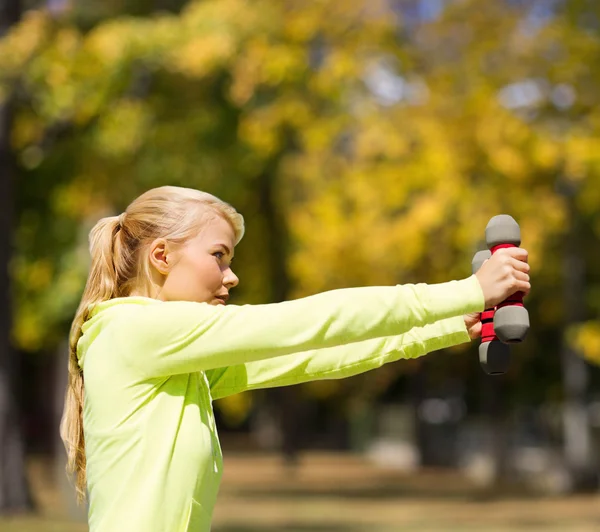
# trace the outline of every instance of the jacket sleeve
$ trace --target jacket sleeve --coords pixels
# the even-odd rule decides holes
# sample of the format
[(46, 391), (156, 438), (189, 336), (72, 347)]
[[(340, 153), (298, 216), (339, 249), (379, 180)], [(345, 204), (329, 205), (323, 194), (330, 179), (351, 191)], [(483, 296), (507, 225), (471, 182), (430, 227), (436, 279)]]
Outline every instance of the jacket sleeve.
[(411, 329), (464, 313), (482, 311), (484, 304), (483, 294), (475, 275), (463, 280), (431, 285), (422, 284), (387, 287), (366, 287), (335, 290), (287, 302), (266, 305), (220, 306), (183, 301), (161, 302), (133, 310), (116, 321), (112, 334), (118, 335), (117, 342), (123, 349), (128, 362), (147, 377), (156, 377), (207, 370), (273, 358), (299, 352), (335, 346), (388, 336), (395, 336)]
[(417, 327), (401, 335), (379, 338), (322, 349), (317, 349), (276, 358), (211, 370), (207, 374), (210, 385), (212, 398), (217, 399), (249, 390), (298, 384), (320, 379), (338, 379), (348, 377), (380, 367), (384, 364), (402, 359), (413, 359), (434, 351), (470, 341), (462, 315), (421, 327)]

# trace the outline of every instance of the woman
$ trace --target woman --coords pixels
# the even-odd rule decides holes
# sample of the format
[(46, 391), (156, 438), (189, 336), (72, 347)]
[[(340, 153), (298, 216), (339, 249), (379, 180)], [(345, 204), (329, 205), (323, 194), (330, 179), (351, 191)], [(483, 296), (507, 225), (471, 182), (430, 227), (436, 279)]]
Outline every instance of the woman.
[(425, 284), (336, 290), (293, 301), (266, 305), (226, 306), (229, 293), (239, 282), (231, 267), (234, 249), (244, 234), (243, 219), (231, 206), (204, 192), (176, 187), (160, 187), (138, 197), (121, 216), (101, 219), (90, 233), (91, 270), (72, 328), (69, 379), (61, 432), (68, 454), (68, 470), (76, 474), (79, 496), (89, 495), (89, 526), (91, 532), (208, 532), (222, 471), (222, 457), (212, 409), (214, 399), (252, 389), (288, 385), (323, 378), (344, 378), (402, 358), (411, 358), (479, 336), (481, 328), (477, 313), (498, 303), (516, 291), (530, 292), (526, 250), (518, 248), (498, 251), (473, 277), (436, 285)]

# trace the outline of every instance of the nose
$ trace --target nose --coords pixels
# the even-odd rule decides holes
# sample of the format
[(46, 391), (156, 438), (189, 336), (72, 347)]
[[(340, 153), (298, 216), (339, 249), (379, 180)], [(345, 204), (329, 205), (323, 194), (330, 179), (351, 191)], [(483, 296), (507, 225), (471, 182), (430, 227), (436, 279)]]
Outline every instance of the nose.
[(239, 283), (239, 279), (235, 274), (231, 268), (228, 268), (224, 273), (223, 284), (229, 289), (236, 287)]

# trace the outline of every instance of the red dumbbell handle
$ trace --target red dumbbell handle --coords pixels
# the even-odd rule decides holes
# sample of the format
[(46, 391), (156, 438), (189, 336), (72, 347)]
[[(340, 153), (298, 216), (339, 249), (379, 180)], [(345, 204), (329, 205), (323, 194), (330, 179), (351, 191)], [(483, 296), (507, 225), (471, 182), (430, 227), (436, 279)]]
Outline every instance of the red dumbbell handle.
[(481, 315), (482, 330), (481, 339), (481, 343), (483, 343), (498, 340), (497, 336), (495, 335), (494, 328), (494, 317), (495, 309), (491, 308), (483, 311)]

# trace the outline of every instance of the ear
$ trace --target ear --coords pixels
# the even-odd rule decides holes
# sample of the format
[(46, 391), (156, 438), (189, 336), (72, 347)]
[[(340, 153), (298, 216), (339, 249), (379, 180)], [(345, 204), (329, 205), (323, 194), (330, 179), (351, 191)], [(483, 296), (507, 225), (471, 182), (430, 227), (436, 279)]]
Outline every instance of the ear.
[(149, 257), (150, 263), (161, 275), (167, 275), (170, 269), (168, 244), (165, 239), (157, 239), (150, 245)]

